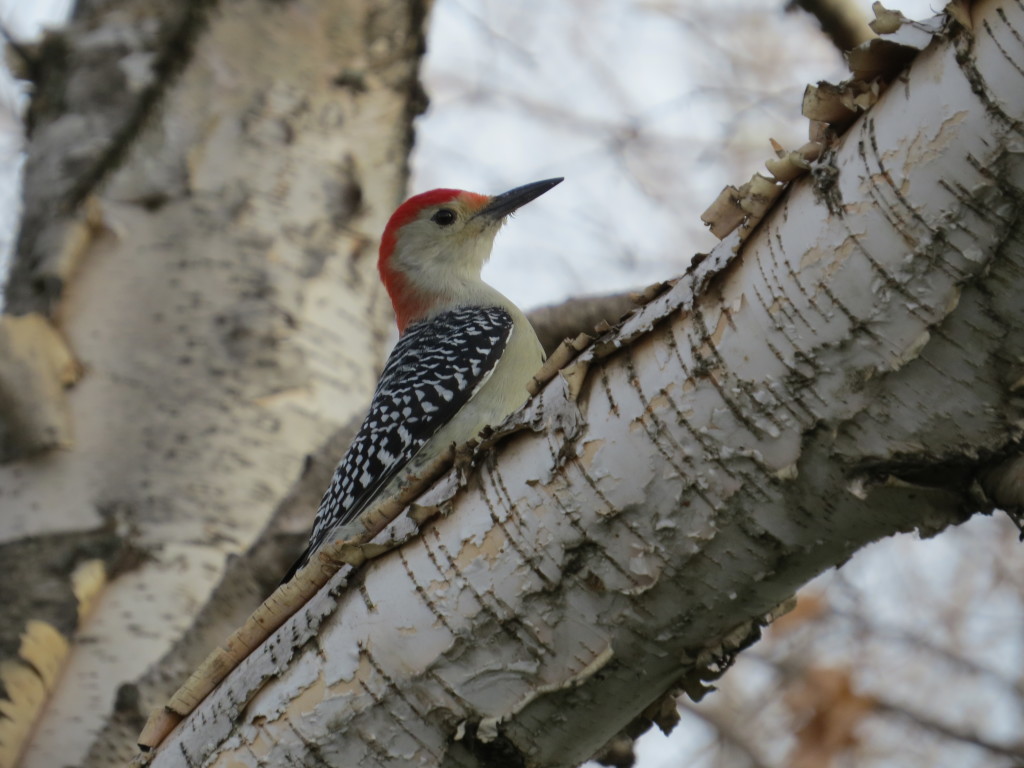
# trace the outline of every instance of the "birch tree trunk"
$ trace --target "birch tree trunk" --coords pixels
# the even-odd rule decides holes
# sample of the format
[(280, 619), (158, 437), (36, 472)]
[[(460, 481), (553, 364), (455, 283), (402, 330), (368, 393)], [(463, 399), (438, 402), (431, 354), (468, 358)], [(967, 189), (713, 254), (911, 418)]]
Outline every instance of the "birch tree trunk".
[[(39, 45), (25, 186), (25, 214), (0, 331), (0, 552), (6, 572), (0, 588), (0, 766), (52, 766), (119, 765), (129, 758), (144, 712), (161, 701), (208, 649), (258, 602), (285, 566), (271, 559), (213, 605), (210, 595), (234, 555), (246, 552), (282, 506), (317, 448), (364, 409), (391, 334), (391, 313), (375, 275), (375, 237), (404, 191), (412, 118), (424, 105), (415, 72), (423, 45), (424, 3), (316, 2), (81, 0), (68, 30), (51, 34)], [(303, 528), (315, 506), (306, 503)]]
[(551, 380), (520, 417), (521, 426), (490, 449), (464, 483), (454, 471), (420, 499), (416, 515), (399, 519), (388, 536), (409, 539), (365, 566), (341, 571), (333, 582), (242, 663), (154, 753), (152, 766), (358, 765), (363, 766), (509, 765), (570, 766), (581, 762), (658, 698), (679, 687), (697, 696), (800, 585), (871, 541), (904, 530), (931, 535), (976, 513), (1024, 503), (1020, 450), (1024, 372), (1024, 235), (1021, 215), (1024, 198), (1024, 6), (1009, 0), (988, 0), (957, 10), (961, 22), (932, 44), (742, 243), (739, 231), (615, 330), (608, 331)]

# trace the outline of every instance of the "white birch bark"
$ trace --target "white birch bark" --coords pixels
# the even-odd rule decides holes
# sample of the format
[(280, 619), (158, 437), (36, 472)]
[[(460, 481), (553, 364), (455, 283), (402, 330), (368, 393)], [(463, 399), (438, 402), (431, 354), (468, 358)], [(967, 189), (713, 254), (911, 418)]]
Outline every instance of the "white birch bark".
[[(98, 730), (130, 698), (134, 683), (188, 635), (231, 556), (245, 551), (262, 532), (320, 442), (365, 409), (394, 324), (376, 275), (375, 238), (404, 190), (412, 118), (422, 101), (416, 77), (424, 9), (420, 3), (306, 2), (120, 2), (81, 5), (76, 21), (46, 44), (67, 51), (61, 110), (35, 122), (27, 168), (26, 225), (12, 283), (10, 312), (0, 332), (0, 348), (29, 351), (0, 360), (6, 384), (24, 400), (0, 403), (0, 420), (31, 436), (11, 447), (14, 461), (0, 466), (0, 537), (6, 569), (4, 589), (35, 596), (28, 608), (5, 598), (0, 611), (5, 640), (0, 707), (0, 765), (40, 766), (73, 765), (115, 765), (131, 754), (139, 713), (133, 713), (116, 749), (94, 749)], [(179, 670), (164, 667), (164, 690), (141, 702), (147, 710), (177, 685)], [(40, 339), (55, 350), (44, 362), (31, 356)], [(78, 362), (80, 382), (61, 393), (70, 379), (68, 357)], [(174, 63), (162, 69), (155, 64), (165, 54)]]
[[(932, 44), (803, 180), (795, 184), (743, 245), (734, 234), (677, 283), (591, 347), (528, 406), (522, 430), (501, 441), (415, 538), (357, 571), (344, 572), (228, 677), (155, 753), (152, 766), (376, 766), (577, 765), (662, 694), (678, 686), (695, 691), (756, 634), (759, 621), (809, 579), (877, 538), (914, 529), (928, 536), (999, 503), (1022, 505), (1019, 446), (1024, 419), (1024, 303), (1020, 298), (1024, 274), (1024, 6), (1012, 0), (985, 0), (968, 10), (973, 28)], [(456, 484), (450, 479), (427, 497), (438, 504)]]

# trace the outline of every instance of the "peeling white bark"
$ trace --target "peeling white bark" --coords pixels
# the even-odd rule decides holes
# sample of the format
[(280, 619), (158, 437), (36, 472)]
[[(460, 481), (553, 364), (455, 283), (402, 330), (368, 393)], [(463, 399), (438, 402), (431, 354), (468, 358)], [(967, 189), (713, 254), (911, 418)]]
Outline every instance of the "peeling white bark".
[(363, 766), (577, 765), (679, 679), (706, 671), (756, 621), (818, 572), (841, 563), (861, 545), (899, 530), (933, 532), (991, 505), (978, 481), (993, 464), (1013, 465), (1024, 422), (1020, 388), (1024, 359), (1024, 231), (1024, 5), (994, 0), (973, 6), (974, 33), (935, 43), (784, 199), (740, 249), (735, 234), (675, 285), (589, 349), (531, 403), (522, 420), (534, 428), (504, 439), (451, 501), (450, 513), (425, 525), (418, 538), (355, 572), (344, 572), (254, 653), (173, 733), (155, 755), (152, 766), (358, 765)]

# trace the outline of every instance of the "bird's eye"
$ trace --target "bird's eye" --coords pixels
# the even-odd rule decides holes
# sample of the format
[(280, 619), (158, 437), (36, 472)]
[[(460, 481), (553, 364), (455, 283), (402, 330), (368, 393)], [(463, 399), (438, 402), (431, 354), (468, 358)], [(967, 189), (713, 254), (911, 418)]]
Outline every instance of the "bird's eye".
[(443, 208), (434, 213), (430, 220), (442, 226), (449, 226), (455, 222), (457, 218), (455, 212), (449, 209)]

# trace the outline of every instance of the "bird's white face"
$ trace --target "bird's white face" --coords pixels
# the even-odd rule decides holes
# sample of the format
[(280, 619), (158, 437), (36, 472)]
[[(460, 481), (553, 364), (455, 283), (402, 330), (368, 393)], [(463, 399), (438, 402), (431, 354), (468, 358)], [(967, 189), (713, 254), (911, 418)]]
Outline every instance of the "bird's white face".
[(491, 254), (494, 238), (501, 226), (502, 220), (476, 215), (491, 198), (470, 193), (464, 193), (452, 200), (423, 208), (414, 219), (404, 224), (398, 231), (391, 266), (399, 270), (417, 287), (428, 290), (436, 283), (439, 287), (453, 280), (478, 280), (483, 266)]
[(526, 184), (493, 197), (454, 189), (437, 189), (411, 197), (395, 210), (382, 235), (378, 266), (382, 280), (392, 300), (400, 332), (411, 322), (451, 307), (504, 305), (508, 300), (480, 279), (481, 270), (490, 256), (495, 236), (508, 215), (560, 182), (560, 178)]

